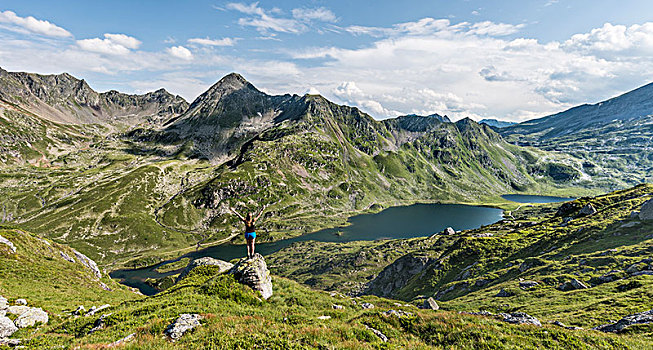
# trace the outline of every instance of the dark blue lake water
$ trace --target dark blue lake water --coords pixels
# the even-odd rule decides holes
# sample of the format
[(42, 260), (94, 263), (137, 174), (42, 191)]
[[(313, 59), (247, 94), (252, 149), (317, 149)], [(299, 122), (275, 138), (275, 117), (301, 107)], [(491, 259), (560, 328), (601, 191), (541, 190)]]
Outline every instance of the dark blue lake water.
[(570, 201), (576, 198), (561, 197), (549, 196), (527, 195), (515, 194), (509, 194), (507, 195), (502, 195), (501, 197), (507, 200), (520, 203), (553, 203)]

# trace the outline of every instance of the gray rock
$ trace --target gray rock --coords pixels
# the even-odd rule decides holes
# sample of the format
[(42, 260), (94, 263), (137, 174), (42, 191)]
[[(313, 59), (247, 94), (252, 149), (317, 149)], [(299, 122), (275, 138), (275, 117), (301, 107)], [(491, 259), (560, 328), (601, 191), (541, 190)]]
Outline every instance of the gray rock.
[(388, 341), (388, 337), (386, 336), (381, 332), (373, 328), (366, 325), (364, 326), (371, 331), (384, 342), (386, 342)]
[(366, 303), (361, 303), (360, 305), (362, 309), (373, 309), (375, 306), (373, 304), (365, 302)]
[(579, 211), (579, 215), (584, 216), (588, 216), (593, 215), (597, 213), (597, 211), (591, 203), (590, 203), (586, 205)]
[(333, 304), (332, 307), (333, 309), (340, 310), (344, 309), (344, 306), (335, 304)]
[(322, 320), (326, 320), (331, 319), (331, 316), (327, 315), (321, 315), (323, 316), (318, 316), (317, 319)]
[(391, 316), (395, 316), (400, 318), (403, 317), (408, 317), (413, 316), (413, 313), (408, 312), (401, 310), (396, 310), (392, 309), (381, 313), (383, 314), (382, 315), (387, 317)]
[(583, 330), (583, 328), (581, 327), (572, 326), (568, 326), (563, 323), (559, 321), (555, 321), (551, 324), (557, 325), (556, 326), (564, 328), (570, 330)]
[(97, 313), (110, 307), (111, 307), (110, 304), (104, 304), (103, 306), (97, 307), (93, 306), (85, 315), (86, 316), (91, 316)]
[(5, 316), (1, 316), (0, 319), (0, 338), (5, 338), (10, 336), (18, 330), (18, 329), (12, 320)]
[(61, 251), (60, 250), (60, 254), (63, 259), (72, 263), (74, 263), (76, 262), (74, 258)]
[(582, 282), (576, 279), (572, 279), (571, 281), (568, 281), (562, 284), (558, 287), (559, 290), (564, 291), (568, 291), (582, 289), (587, 289), (588, 287)]
[(461, 311), (458, 313), (462, 314), (471, 315), (482, 316), (486, 316), (490, 317), (494, 316), (494, 314), (486, 310), (481, 310), (478, 312), (473, 312)]
[(11, 252), (12, 253), (16, 253), (16, 248), (12, 242), (5, 238), (0, 235), (0, 243), (8, 246)]
[(2, 317), (6, 316), (6, 310), (4, 309), (0, 309), (0, 317)]
[(637, 211), (632, 211), (629, 217), (632, 218), (638, 218), (639, 216), (639, 212)]
[(225, 272), (232, 268), (234, 265), (228, 262), (213, 258), (209, 257), (204, 257), (202, 258), (196, 259), (190, 262), (179, 275), (176, 281), (178, 282), (190, 273), (190, 271), (199, 266), (219, 266), (219, 273)]
[(637, 324), (644, 324), (653, 323), (653, 310), (643, 312), (630, 315), (623, 318), (615, 323), (602, 325), (592, 329), (606, 332), (615, 332), (613, 333), (621, 332), (625, 328)]
[(19, 339), (14, 339), (0, 338), (0, 346), (5, 346), (16, 347), (20, 345), (21, 344), (21, 340)]
[(538, 286), (539, 284), (538, 282), (534, 281), (521, 281), (523, 282), (519, 282), (519, 287), (524, 290), (527, 290)]
[(15, 325), (19, 328), (24, 328), (33, 326), (37, 323), (47, 324), (49, 319), (48, 314), (40, 308), (30, 308), (29, 310), (19, 315), (17, 319), (14, 321)]
[(15, 301), (15, 305), (27, 305), (27, 303), (26, 299), (18, 299)]
[(651, 199), (644, 203), (642, 206), (638, 216), (640, 220), (653, 220), (653, 199)]
[(72, 314), (77, 316), (81, 315), (86, 312), (86, 310), (84, 306), (80, 305), (76, 310), (72, 312)]
[(426, 256), (422, 256), (414, 253), (402, 256), (389, 265), (384, 268), (373, 280), (369, 282), (363, 294), (371, 294), (384, 297), (390, 297), (397, 290), (402, 288), (416, 275), (424, 271), (436, 259)]
[(503, 321), (514, 324), (531, 324), (537, 326), (541, 326), (540, 321), (536, 318), (525, 313), (521, 312), (516, 312), (514, 313), (500, 313), (499, 315), (503, 317)]
[(89, 331), (86, 335), (94, 333), (99, 330), (103, 329), (105, 325), (105, 319), (111, 315), (111, 313), (109, 314), (104, 314), (99, 317), (94, 323), (94, 325)]
[(107, 345), (108, 348), (115, 347), (121, 345), (130, 341), (135, 337), (136, 333), (132, 333), (122, 338)]
[(273, 295), (273, 287), (271, 277), (264, 258), (260, 254), (256, 253), (252, 259), (244, 258), (242, 259), (227, 272), (233, 275), (238, 282), (246, 285), (255, 290), (259, 291), (264, 299), (267, 299)]
[(640, 271), (631, 273), (631, 276), (650, 275), (653, 275), (653, 270), (642, 270), (644, 271)]
[(506, 291), (505, 289), (501, 289), (495, 296), (496, 297), (510, 297), (514, 295), (514, 293)]
[(439, 306), (435, 300), (431, 297), (430, 297), (425, 300), (423, 305), (422, 308), (424, 309), (439, 310)]
[(176, 341), (185, 333), (201, 325), (200, 321), (203, 317), (198, 314), (181, 314), (173, 323), (168, 326), (164, 332), (172, 341)]
[(10, 306), (6, 309), (7, 313), (11, 314), (18, 315), (18, 316), (25, 312), (27, 312), (30, 308), (30, 307), (22, 305), (13, 305), (15, 306)]
[(442, 231), (442, 234), (445, 235), (454, 235), (456, 232), (452, 227), (448, 227)]
[(81, 264), (91, 270), (97, 278), (101, 278), (102, 275), (95, 261), (94, 261), (83, 254), (75, 250), (73, 250), (74, 253), (77, 258)]
[(7, 307), (7, 299), (1, 296), (0, 297), (0, 309), (3, 309)]

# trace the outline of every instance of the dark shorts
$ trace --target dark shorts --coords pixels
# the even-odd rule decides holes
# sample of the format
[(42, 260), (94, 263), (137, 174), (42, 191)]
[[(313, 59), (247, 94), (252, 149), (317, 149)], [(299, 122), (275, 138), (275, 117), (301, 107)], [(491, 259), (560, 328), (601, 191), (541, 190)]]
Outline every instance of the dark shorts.
[(256, 232), (248, 232), (250, 233), (245, 233), (245, 236), (246, 240), (255, 239), (256, 237)]

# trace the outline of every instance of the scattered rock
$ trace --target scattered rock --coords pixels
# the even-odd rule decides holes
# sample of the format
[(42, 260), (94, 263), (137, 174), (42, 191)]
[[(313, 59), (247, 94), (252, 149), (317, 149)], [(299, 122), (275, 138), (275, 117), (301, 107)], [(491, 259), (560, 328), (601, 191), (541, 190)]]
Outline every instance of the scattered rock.
[(101, 288), (107, 291), (112, 291), (112, 289), (105, 284), (106, 283), (100, 282), (99, 284)]
[(361, 303), (360, 306), (362, 309), (373, 309), (375, 306), (373, 304), (365, 302), (366, 303)]
[(553, 324), (560, 327), (570, 330), (583, 330), (583, 328), (581, 327), (572, 326), (568, 326), (559, 321), (555, 321), (551, 324)]
[(81, 264), (89, 269), (94, 273), (97, 278), (101, 278), (101, 272), (98, 267), (95, 261), (94, 261), (83, 254), (73, 249), (73, 251), (75, 255)]
[(422, 272), (431, 264), (436, 260), (431, 257), (413, 253), (402, 256), (389, 265), (384, 268), (373, 280), (368, 283), (364, 294), (371, 294), (386, 297), (392, 296), (393, 292), (402, 288), (416, 275)]
[(573, 212), (579, 209), (580, 205), (578, 203), (574, 202), (564, 202), (558, 209), (555, 215), (556, 217), (560, 217), (567, 216)]
[(461, 311), (458, 313), (469, 315), (483, 316), (487, 316), (491, 317), (495, 315), (494, 314), (486, 310), (481, 310), (478, 312), (473, 312)]
[(6, 309), (7, 313), (13, 314), (18, 316), (25, 312), (29, 311), (30, 307), (22, 305), (13, 305), (15, 306), (10, 306)]
[(115, 347), (121, 345), (130, 341), (135, 337), (136, 333), (131, 333), (125, 337), (118, 340), (107, 345), (107, 347)]
[(60, 254), (63, 259), (72, 263), (74, 263), (76, 262), (73, 257), (72, 257), (61, 251), (60, 250)]
[(204, 257), (202, 258), (196, 259), (190, 262), (184, 269), (177, 278), (176, 282), (178, 282), (184, 278), (190, 271), (196, 267), (201, 266), (219, 266), (219, 273), (225, 272), (232, 268), (234, 265), (228, 262), (213, 258), (209, 257)]
[(99, 317), (94, 323), (94, 327), (90, 329), (88, 333), (86, 334), (91, 334), (95, 332), (104, 328), (105, 324), (105, 319), (111, 315), (111, 313), (109, 314), (104, 314)]
[(503, 321), (514, 324), (531, 324), (537, 326), (541, 326), (540, 321), (536, 318), (525, 313), (521, 312), (516, 312), (514, 313), (500, 313), (499, 315), (503, 317)]
[(18, 330), (18, 329), (12, 320), (5, 316), (1, 316), (0, 319), (0, 338), (5, 338), (10, 336)]
[(82, 314), (86, 311), (84, 306), (80, 305), (76, 310), (72, 312), (72, 314), (78, 316)]
[(388, 340), (387, 336), (386, 336), (381, 332), (373, 328), (366, 325), (364, 326), (371, 331), (384, 342), (387, 342)]
[(590, 281), (592, 284), (597, 285), (605, 283), (607, 283), (615, 281), (622, 279), (621, 274), (624, 272), (620, 270), (613, 270), (601, 276), (597, 277), (593, 277)]
[(6, 308), (7, 304), (7, 299), (1, 296), (0, 297), (0, 309), (2, 309)]
[(442, 231), (442, 234), (445, 235), (454, 235), (456, 232), (452, 227), (448, 227)]
[(182, 335), (188, 331), (193, 329), (201, 325), (200, 321), (203, 317), (198, 314), (181, 314), (173, 323), (168, 326), (164, 332), (172, 341), (178, 340)]
[(523, 282), (519, 282), (519, 287), (523, 290), (527, 290), (538, 286), (539, 284), (538, 282), (534, 281), (521, 281)]
[(422, 308), (425, 309), (435, 310), (439, 310), (439, 306), (435, 300), (431, 297), (430, 297), (425, 300), (423, 305)]
[(568, 291), (582, 289), (587, 289), (588, 287), (582, 282), (577, 279), (573, 279), (570, 281), (568, 281), (562, 284), (558, 287), (559, 290), (564, 291)]
[(344, 309), (344, 306), (335, 304), (333, 304), (332, 307), (333, 309), (340, 310)]
[(27, 305), (27, 303), (26, 299), (18, 299), (15, 301), (15, 305)]
[(647, 201), (643, 204), (639, 213), (638, 216), (640, 220), (653, 220), (653, 199)]
[(0, 346), (9, 346), (16, 347), (20, 345), (21, 344), (21, 340), (19, 339), (12, 339), (0, 338)]
[(637, 221), (633, 221), (625, 223), (620, 226), (622, 228), (629, 228), (637, 226), (641, 224), (641, 222)]
[(86, 312), (85, 316), (91, 316), (101, 311), (110, 307), (110, 304), (106, 304), (99, 307), (94, 307), (96, 306), (91, 307), (87, 313)]
[(494, 236), (494, 234), (489, 232), (484, 232), (486, 233), (481, 233), (472, 235), (472, 237), (477, 238), (481, 238), (490, 237)]
[(5, 238), (0, 235), (0, 243), (7, 245), (12, 253), (16, 253), (16, 248), (12, 242)]
[(639, 216), (639, 212), (637, 211), (633, 211), (631, 212), (629, 217), (632, 218), (638, 218)]
[(643, 312), (634, 314), (625, 317), (615, 323), (602, 325), (592, 329), (606, 332), (621, 332), (625, 328), (632, 325), (639, 324), (644, 324), (653, 323), (653, 310)]
[(515, 295), (514, 293), (506, 291), (505, 289), (501, 289), (495, 296), (496, 297), (510, 297)]
[(597, 213), (597, 211), (591, 203), (590, 203), (586, 205), (580, 210), (579, 215), (584, 216), (589, 216), (593, 215)]
[(391, 316), (395, 316), (400, 318), (403, 317), (408, 317), (413, 316), (413, 313), (408, 312), (401, 310), (396, 310), (392, 309), (381, 313), (383, 314), (382, 315), (387, 317)]
[(33, 326), (37, 323), (47, 324), (49, 319), (48, 314), (40, 308), (30, 308), (29, 310), (19, 315), (17, 319), (14, 321), (15, 325), (19, 328), (24, 328)]
[(326, 320), (331, 319), (331, 316), (326, 315), (322, 315), (322, 316), (317, 317), (317, 319), (322, 320)]
[(631, 272), (631, 276), (649, 275), (653, 275), (653, 271), (651, 270), (643, 270), (645, 271), (640, 271), (632, 273)]
[(254, 257), (250, 259), (246, 258), (242, 259), (228, 271), (229, 274), (233, 274), (237, 281), (250, 287), (255, 290), (259, 291), (264, 299), (268, 299), (273, 293), (273, 289), (271, 277), (264, 258), (260, 254), (256, 253)]

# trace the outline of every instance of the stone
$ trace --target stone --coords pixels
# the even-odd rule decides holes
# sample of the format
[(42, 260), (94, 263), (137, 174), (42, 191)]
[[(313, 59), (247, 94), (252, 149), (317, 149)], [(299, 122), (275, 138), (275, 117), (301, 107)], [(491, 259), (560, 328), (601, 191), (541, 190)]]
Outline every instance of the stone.
[(413, 313), (408, 312), (401, 310), (396, 310), (392, 309), (381, 313), (383, 314), (382, 315), (386, 317), (393, 316), (400, 317), (398, 318), (404, 317), (408, 317), (413, 316)]
[(7, 346), (16, 347), (20, 345), (21, 344), (21, 340), (19, 339), (14, 339), (0, 338), (0, 346)]
[(110, 307), (110, 304), (104, 304), (103, 306), (97, 307), (93, 306), (85, 315), (86, 316), (91, 316), (101, 311)]
[(648, 311), (647, 311), (626, 316), (620, 320), (614, 323), (602, 325), (592, 329), (597, 330), (604, 332), (610, 332), (617, 333), (622, 331), (623, 329), (636, 324), (644, 324), (653, 323), (653, 309)]
[(1, 296), (0, 297), (0, 309), (3, 309), (7, 307), (7, 299)]
[(456, 232), (452, 227), (448, 227), (442, 231), (442, 234), (445, 235), (454, 235)]
[(228, 262), (213, 258), (209, 257), (204, 257), (202, 258), (196, 259), (190, 262), (184, 269), (177, 278), (176, 282), (180, 281), (186, 276), (195, 268), (199, 266), (219, 266), (219, 273), (223, 273), (231, 269), (234, 265)]
[(572, 326), (568, 326), (559, 321), (555, 321), (551, 324), (557, 325), (556, 326), (564, 328), (570, 330), (583, 330), (583, 328), (581, 327)]
[(18, 315), (18, 316), (25, 312), (29, 311), (30, 307), (22, 305), (13, 305), (15, 306), (10, 306), (6, 309), (7, 313), (11, 314)]
[(496, 297), (510, 297), (514, 295), (514, 293), (506, 291), (505, 289), (501, 289), (495, 296)]
[(181, 314), (173, 323), (168, 326), (164, 332), (172, 341), (176, 341), (185, 333), (201, 325), (200, 321), (203, 317), (198, 314)]
[(0, 319), (0, 338), (5, 338), (10, 336), (18, 330), (18, 329), (12, 320), (5, 316), (1, 316)]
[(104, 328), (105, 324), (105, 319), (111, 315), (111, 313), (109, 314), (104, 314), (99, 317), (94, 323), (94, 325), (89, 331), (86, 335), (91, 334), (95, 332)]
[(261, 296), (265, 299), (267, 299), (273, 295), (273, 287), (271, 277), (264, 258), (260, 254), (256, 253), (253, 258), (243, 258), (228, 271), (228, 273), (233, 275), (238, 282), (244, 284), (261, 293)]
[(361, 303), (360, 305), (362, 309), (373, 309), (375, 306), (373, 304), (365, 302), (366, 303)]
[(109, 348), (118, 346), (128, 342), (134, 339), (136, 333), (132, 333), (122, 338), (107, 345)]
[(516, 312), (514, 313), (500, 313), (499, 316), (503, 317), (503, 321), (514, 324), (531, 324), (537, 326), (541, 326), (540, 321), (536, 318), (525, 313), (521, 312)]
[(647, 201), (643, 204), (639, 213), (638, 216), (640, 220), (653, 220), (653, 199)]
[(566, 282), (562, 284), (558, 287), (559, 290), (564, 291), (568, 291), (581, 289), (585, 289), (589, 288), (582, 282), (577, 279), (573, 279), (571, 280)]
[(11, 252), (12, 253), (16, 253), (16, 248), (12, 242), (0, 235), (0, 243), (5, 245), (8, 246)]
[(534, 281), (521, 281), (523, 282), (519, 282), (519, 286), (522, 290), (526, 290), (534, 288), (538, 286), (539, 284), (538, 282)]
[(331, 319), (331, 316), (326, 315), (322, 315), (322, 316), (317, 317), (317, 319), (322, 320), (326, 320)]
[(72, 314), (77, 316), (82, 315), (86, 311), (84, 306), (80, 305), (76, 310), (72, 312)]
[(83, 254), (73, 249), (73, 251), (75, 255), (81, 264), (91, 270), (97, 278), (101, 278), (102, 275), (95, 261), (94, 261)]
[(49, 320), (48, 314), (40, 308), (29, 308), (31, 309), (19, 315), (17, 319), (14, 321), (15, 325), (19, 328), (24, 328), (33, 326), (37, 323), (47, 324)]
[(15, 305), (27, 305), (27, 303), (26, 299), (18, 299), (15, 301)]
[(586, 205), (580, 210), (579, 215), (584, 216), (589, 216), (593, 215), (597, 213), (597, 211), (591, 203), (590, 203)]
[(425, 309), (435, 310), (439, 310), (439, 306), (435, 300), (431, 297), (430, 297), (425, 300), (422, 308)]
[(344, 306), (335, 304), (333, 304), (332, 307), (333, 309), (340, 310), (344, 309)]
[(366, 325), (364, 326), (371, 331), (384, 342), (387, 342), (388, 340), (387, 336), (386, 336), (381, 332), (373, 328)]
[(63, 259), (72, 263), (74, 263), (76, 262), (74, 258), (61, 251), (60, 250), (60, 255)]

